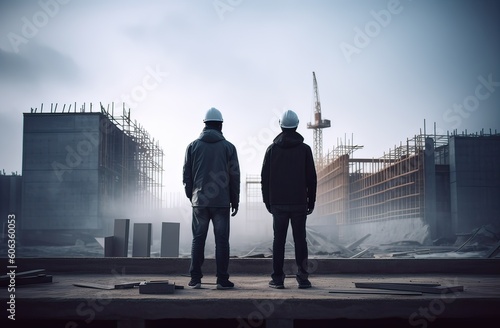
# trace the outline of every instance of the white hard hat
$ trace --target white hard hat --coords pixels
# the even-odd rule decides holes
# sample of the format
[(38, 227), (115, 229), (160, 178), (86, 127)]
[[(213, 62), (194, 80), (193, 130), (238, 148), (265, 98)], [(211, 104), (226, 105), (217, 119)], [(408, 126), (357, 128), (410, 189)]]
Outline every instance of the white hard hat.
[(211, 122), (209, 121), (223, 122), (223, 120), (221, 112), (217, 109), (213, 107), (207, 111), (204, 119), (203, 122)]
[(297, 115), (294, 111), (290, 110), (288, 110), (283, 113), (281, 118), (279, 122), (280, 122), (280, 126), (283, 128), (295, 128), (298, 126), (299, 120)]

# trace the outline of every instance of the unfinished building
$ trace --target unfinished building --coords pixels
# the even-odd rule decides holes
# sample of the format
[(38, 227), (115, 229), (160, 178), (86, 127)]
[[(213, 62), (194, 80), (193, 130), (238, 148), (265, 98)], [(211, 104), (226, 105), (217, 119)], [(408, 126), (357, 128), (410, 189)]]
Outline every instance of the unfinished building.
[(318, 189), (315, 216), (308, 222), (323, 227), (322, 231), (330, 231), (330, 236), (344, 242), (370, 233), (374, 242), (391, 242), (403, 240), (415, 240), (425, 243), (431, 240), (420, 239), (424, 237), (433, 240), (442, 237), (452, 237), (459, 233), (467, 233), (476, 228), (490, 224), (498, 226), (500, 222), (500, 167), (497, 163), (500, 159), (500, 134), (482, 132), (474, 134), (465, 134), (429, 135), (422, 133), (391, 150), (379, 159), (360, 159), (352, 158), (352, 154), (359, 146), (340, 146), (326, 156), (326, 165), (318, 173)]
[(51, 106), (50, 111), (32, 109), (30, 113), (24, 113), (22, 178), (22, 217), (20, 221), (21, 237), (24, 242), (64, 244), (67, 237), (69, 243), (82, 236), (102, 237), (111, 234), (114, 219), (128, 217), (134, 213), (142, 212), (146, 213), (161, 208), (163, 150), (144, 128), (130, 119), (130, 111), (124, 108), (116, 109), (119, 114), (115, 115), (114, 103), (105, 108), (102, 104), (96, 112), (91, 106), (84, 105), (77, 109), (76, 104), (57, 108), (57, 104)]
[[(317, 167), (318, 182), (316, 208), (308, 220), (308, 226), (336, 242), (345, 243), (370, 235), (369, 243), (382, 244), (407, 240), (428, 244), (438, 239), (453, 239), (460, 234), (467, 234), (477, 228), (490, 225), (500, 230), (500, 145), (500, 134), (494, 131), (471, 134), (455, 132), (447, 135), (427, 134), (423, 132), (392, 149), (379, 158), (354, 158), (353, 153), (364, 147), (344, 142), (328, 153)], [(269, 216), (262, 202), (260, 186), (260, 176), (249, 175), (246, 182), (247, 204), (247, 217), (254, 221)]]

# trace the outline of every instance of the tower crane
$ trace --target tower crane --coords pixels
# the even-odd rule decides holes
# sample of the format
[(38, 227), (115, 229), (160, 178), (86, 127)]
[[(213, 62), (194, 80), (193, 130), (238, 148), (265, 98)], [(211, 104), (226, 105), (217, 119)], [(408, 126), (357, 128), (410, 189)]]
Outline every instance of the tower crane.
[(313, 72), (313, 80), (314, 102), (314, 122), (307, 123), (307, 129), (313, 129), (313, 152), (315, 164), (317, 168), (322, 168), (323, 164), (322, 129), (331, 127), (331, 123), (330, 120), (322, 119), (321, 108), (317, 83), (315, 72)]

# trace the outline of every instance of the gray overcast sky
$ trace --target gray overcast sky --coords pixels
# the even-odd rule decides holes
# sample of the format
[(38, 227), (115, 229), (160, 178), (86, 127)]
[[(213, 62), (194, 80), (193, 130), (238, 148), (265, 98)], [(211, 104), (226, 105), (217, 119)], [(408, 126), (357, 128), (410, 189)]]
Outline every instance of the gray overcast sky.
[(354, 136), (354, 143), (365, 147), (355, 153), (355, 157), (380, 157), (395, 145), (419, 133), (426, 119), (428, 132), (436, 121), (438, 132), (456, 129), (475, 133), (481, 129), (500, 129), (500, 6), (498, 1), (430, 0), (322, 0), (207, 0), (123, 1), (41, 0), (37, 1), (0, 1), (0, 90), (2, 102), (0, 109), (0, 169), (22, 172), (22, 113), (42, 106), (48, 111), (51, 103), (89, 105), (99, 108), (99, 102), (120, 107), (125, 101), (133, 117), (159, 142), (165, 152), (165, 192), (182, 190), (181, 173), (185, 147), (201, 132), (204, 112), (212, 106), (220, 109), (225, 119), (223, 134), (238, 147), (244, 183), (245, 174), (259, 174), (265, 149), (278, 132), (277, 115), (286, 109), (294, 109), (300, 117), (299, 131), (311, 147), (313, 132), (305, 128), (313, 113), (312, 71), (317, 73), (323, 117), (332, 121), (332, 127), (323, 131), (325, 152), (337, 145), (337, 139)]

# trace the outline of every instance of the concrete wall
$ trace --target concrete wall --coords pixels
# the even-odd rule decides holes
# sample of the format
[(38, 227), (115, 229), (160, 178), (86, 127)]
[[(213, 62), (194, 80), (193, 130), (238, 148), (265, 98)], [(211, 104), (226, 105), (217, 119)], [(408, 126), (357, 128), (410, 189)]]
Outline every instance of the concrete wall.
[(470, 137), (452, 136), (449, 143), (450, 151), (450, 182), (452, 229), (456, 233), (467, 233), (483, 225), (491, 224), (499, 228), (500, 222), (500, 136), (486, 136)]
[(436, 175), (436, 214), (437, 234), (437, 238), (453, 238), (454, 234), (452, 230), (451, 218), (450, 191), (450, 180), (449, 165), (436, 165), (435, 169)]
[(23, 149), (23, 178), (22, 209), (23, 219), (19, 225), (25, 236), (32, 235), (36, 239), (42, 238), (49, 241), (61, 234), (79, 235), (84, 234), (96, 237), (103, 237), (113, 234), (113, 219), (129, 218), (137, 213), (137, 196), (140, 177), (137, 150), (137, 142), (117, 127), (106, 115), (99, 113), (24, 113)]
[(23, 216), (21, 226), (22, 230), (95, 229), (101, 229), (101, 223), (98, 217), (98, 176), (99, 114), (90, 115), (70, 114), (46, 114), (24, 114), (23, 152), (23, 202), (22, 206)]
[(2, 233), (2, 238), (6, 238), (6, 231), (7, 233), (6, 224), (8, 219), (8, 215), (14, 214), (17, 221), (21, 219), (21, 194), (22, 178), (21, 176), (5, 175), (0, 175), (0, 230)]

